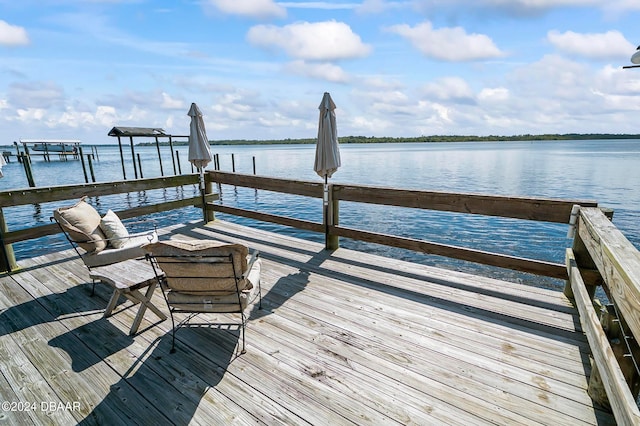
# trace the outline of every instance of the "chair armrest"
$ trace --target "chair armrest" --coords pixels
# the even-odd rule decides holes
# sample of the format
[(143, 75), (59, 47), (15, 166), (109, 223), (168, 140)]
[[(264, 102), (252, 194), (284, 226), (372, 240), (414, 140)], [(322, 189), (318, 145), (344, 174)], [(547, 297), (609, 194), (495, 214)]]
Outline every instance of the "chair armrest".
[(242, 279), (246, 279), (248, 276), (254, 264), (258, 258), (259, 256), (259, 251), (255, 249), (251, 249), (249, 253), (250, 254), (250, 258), (247, 263), (247, 266), (245, 270), (242, 275)]

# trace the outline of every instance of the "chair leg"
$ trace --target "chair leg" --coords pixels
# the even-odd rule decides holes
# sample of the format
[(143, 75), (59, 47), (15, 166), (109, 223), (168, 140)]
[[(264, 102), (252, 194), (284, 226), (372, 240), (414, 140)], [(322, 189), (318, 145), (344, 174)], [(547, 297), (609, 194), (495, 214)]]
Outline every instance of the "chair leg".
[(262, 308), (262, 304), (261, 287), (261, 279), (258, 279), (258, 286), (259, 304), (258, 309), (261, 310)]
[(242, 313), (242, 320), (241, 331), (242, 345), (241, 354), (245, 354), (246, 352), (245, 336), (246, 332), (245, 330), (246, 324), (246, 319), (244, 313)]
[(92, 290), (90, 296), (91, 297), (93, 297), (95, 295), (95, 291), (96, 281), (95, 279), (92, 279)]
[(170, 313), (172, 324), (172, 346), (170, 352), (170, 353), (174, 353), (176, 352), (175, 345), (175, 336), (176, 330), (174, 317), (173, 312), (170, 308)]

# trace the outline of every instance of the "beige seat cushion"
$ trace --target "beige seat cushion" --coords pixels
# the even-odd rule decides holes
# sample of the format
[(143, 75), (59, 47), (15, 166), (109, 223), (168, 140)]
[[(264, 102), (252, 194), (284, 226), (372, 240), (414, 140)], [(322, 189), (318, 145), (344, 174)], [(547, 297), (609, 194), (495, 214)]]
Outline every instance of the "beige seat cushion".
[[(144, 248), (156, 258), (160, 267), (166, 276), (167, 284), (171, 290), (184, 294), (222, 296), (236, 293), (236, 278), (240, 290), (248, 290), (253, 287), (252, 282), (241, 276), (247, 267), (248, 248), (244, 245), (223, 243), (212, 240), (183, 241), (169, 240), (146, 245)], [(233, 255), (233, 266), (229, 259), (229, 255)]]
[(138, 235), (130, 235), (125, 244), (120, 248), (107, 248), (99, 252), (84, 253), (82, 256), (84, 263), (89, 267), (102, 266), (136, 258), (142, 258), (147, 254), (143, 247), (147, 244), (153, 243), (158, 241), (157, 233), (152, 231), (147, 233)]
[(90, 205), (84, 201), (84, 196), (79, 202), (72, 206), (59, 208), (54, 211), (54, 217), (63, 228), (69, 235), (71, 239), (88, 252), (100, 252), (107, 246), (106, 237), (100, 228), (101, 217), (99, 213)]

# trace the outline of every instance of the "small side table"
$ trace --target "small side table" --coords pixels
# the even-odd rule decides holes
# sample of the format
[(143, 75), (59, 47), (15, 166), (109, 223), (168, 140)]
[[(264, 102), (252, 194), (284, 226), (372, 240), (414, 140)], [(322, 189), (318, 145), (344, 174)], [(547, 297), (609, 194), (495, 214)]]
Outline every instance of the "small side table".
[[(147, 308), (154, 312), (161, 320), (166, 320), (167, 316), (161, 311), (151, 302), (151, 298), (154, 292), (158, 282), (152, 266), (147, 262), (143, 260), (131, 259), (113, 264), (91, 268), (89, 274), (90, 278), (103, 282), (112, 286), (114, 291), (109, 301), (104, 313), (105, 318), (111, 316), (112, 312), (116, 305), (118, 300), (121, 295), (132, 301), (135, 304), (141, 304), (130, 330), (130, 335), (134, 335), (137, 331)], [(144, 295), (139, 290), (146, 287), (147, 289)]]

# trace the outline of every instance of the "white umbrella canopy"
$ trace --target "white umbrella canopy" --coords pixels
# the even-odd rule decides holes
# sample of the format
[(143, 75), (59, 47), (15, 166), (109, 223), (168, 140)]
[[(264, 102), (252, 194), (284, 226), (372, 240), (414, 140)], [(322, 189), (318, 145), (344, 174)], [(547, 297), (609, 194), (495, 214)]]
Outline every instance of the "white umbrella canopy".
[(204, 123), (201, 111), (195, 103), (192, 103), (188, 114), (191, 118), (190, 129), (189, 143), (188, 160), (196, 167), (201, 170), (208, 165), (212, 158), (209, 142), (207, 137)]
[(209, 142), (207, 137), (202, 114), (200, 110), (195, 103), (192, 103), (188, 114), (191, 118), (190, 129), (189, 142), (188, 161), (192, 163), (198, 170), (200, 175), (200, 188), (203, 204), (204, 220), (207, 220), (206, 210), (204, 207), (206, 203), (205, 196), (204, 174), (203, 169), (208, 165), (212, 158)]
[(320, 113), (319, 117), (318, 136), (316, 147), (316, 152), (314, 169), (318, 175), (325, 178), (325, 182), (327, 182), (327, 178), (331, 177), (341, 165), (338, 143), (335, 109), (336, 107), (329, 93), (325, 92), (321, 103), (319, 107)]

